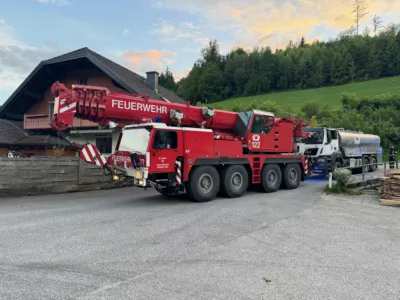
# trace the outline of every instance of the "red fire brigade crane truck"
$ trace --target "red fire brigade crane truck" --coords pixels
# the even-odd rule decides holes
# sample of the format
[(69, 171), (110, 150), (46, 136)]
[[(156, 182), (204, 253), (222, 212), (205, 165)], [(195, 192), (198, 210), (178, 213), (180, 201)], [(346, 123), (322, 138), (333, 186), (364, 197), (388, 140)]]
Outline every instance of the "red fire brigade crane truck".
[(113, 174), (114, 181), (129, 177), (133, 178), (134, 185), (142, 187), (153, 187), (164, 196), (185, 192), (194, 200), (198, 202), (211, 201), (219, 192), (228, 197), (239, 197), (243, 195), (250, 184), (259, 185), (264, 192), (276, 192), (279, 188), (296, 189), (305, 178), (307, 171), (306, 157), (299, 154), (295, 139), (304, 137), (302, 121), (290, 118), (277, 118), (271, 113), (258, 110), (239, 112), (241, 113), (213, 109), (208, 107), (202, 107), (151, 100), (147, 95), (137, 94), (114, 93), (103, 87), (75, 85), (71, 89), (56, 81), (51, 89), (55, 99), (54, 112), (52, 123), (53, 128), (60, 131), (70, 128), (74, 117), (92, 121), (104, 125), (116, 124), (123, 127), (114, 153), (105, 160), (93, 144), (83, 145), (79, 155), (83, 160), (100, 165)]

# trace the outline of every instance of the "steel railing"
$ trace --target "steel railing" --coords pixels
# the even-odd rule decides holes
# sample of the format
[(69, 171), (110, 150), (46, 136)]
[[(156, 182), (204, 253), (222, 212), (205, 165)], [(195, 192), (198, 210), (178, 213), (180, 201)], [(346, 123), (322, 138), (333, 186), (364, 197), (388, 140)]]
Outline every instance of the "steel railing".
[[(366, 180), (378, 177), (383, 177), (387, 176), (390, 170), (399, 169), (399, 162), (397, 161), (393, 162), (385, 161), (383, 162), (378, 162), (373, 164), (369, 163), (367, 164), (363, 164), (362, 167), (361, 172), (354, 173), (355, 170), (357, 170), (356, 168), (344, 167), (336, 168), (333, 173), (329, 172), (328, 175), (328, 179), (331, 175), (331, 178), (334, 182), (335, 180), (334, 174), (335, 170), (342, 170), (346, 169), (351, 171), (349, 182), (353, 182), (359, 180), (363, 181)], [(375, 166), (374, 171), (369, 171), (371, 166)], [(368, 171), (366, 170), (368, 166)]]

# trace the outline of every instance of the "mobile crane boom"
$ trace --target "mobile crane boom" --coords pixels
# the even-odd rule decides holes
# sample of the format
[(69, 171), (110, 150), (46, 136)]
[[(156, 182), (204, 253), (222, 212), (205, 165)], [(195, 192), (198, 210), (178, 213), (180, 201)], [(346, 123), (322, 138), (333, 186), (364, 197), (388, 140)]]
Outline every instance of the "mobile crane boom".
[[(188, 101), (186, 105), (153, 100), (149, 99), (148, 95), (140, 94), (132, 94), (116, 93), (110, 92), (107, 88), (78, 85), (73, 85), (71, 89), (67, 88), (64, 84), (57, 82), (52, 85), (51, 91), (55, 97), (55, 105), (52, 125), (58, 130), (63, 130), (68, 129), (71, 125), (74, 117), (88, 120), (108, 126), (110, 121), (124, 125), (135, 123), (139, 123), (150, 120), (156, 121), (160, 121), (169, 125), (175, 125), (189, 127), (197, 127), (213, 129), (217, 133), (233, 134), (235, 126), (239, 113), (235, 112), (220, 110), (216, 110), (206, 107), (191, 106)], [(277, 118), (274, 123), (292, 123), (295, 127), (295, 137), (304, 136), (302, 129), (303, 125), (302, 121), (290, 118)]]
[(55, 98), (54, 113), (51, 126), (59, 131), (66, 130), (71, 126), (74, 117), (92, 121), (104, 125), (111, 125), (110, 122), (116, 123), (123, 128), (116, 147), (116, 152), (106, 159), (99, 157), (94, 145), (83, 146), (80, 155), (82, 159), (102, 166), (114, 174), (114, 179), (132, 177), (136, 186), (156, 188), (161, 194), (170, 195), (185, 191), (191, 198), (199, 202), (210, 201), (219, 192), (229, 197), (241, 197), (250, 184), (260, 184), (265, 192), (273, 192), (282, 187), (291, 189), (299, 187), (300, 181), (304, 181), (308, 164), (305, 157), (299, 153), (296, 138), (308, 136), (303, 130), (303, 120), (288, 118), (276, 118), (274, 114), (258, 110), (239, 112), (217, 110), (207, 107), (200, 107), (154, 100), (143, 94), (134, 94), (114, 93), (103, 87), (73, 85), (71, 89), (59, 82), (52, 84), (51, 90)]
[(186, 104), (179, 104), (149, 99), (148, 95), (140, 94), (127, 94), (110, 92), (107, 88), (77, 85), (73, 85), (71, 89), (67, 88), (64, 84), (57, 82), (52, 85), (51, 91), (55, 97), (55, 105), (53, 123), (55, 128), (59, 130), (65, 130), (71, 125), (74, 117), (93, 121), (104, 125), (108, 125), (110, 121), (117, 123), (124, 124), (140, 123), (146, 120), (154, 120), (159, 119), (164, 123), (174, 125), (210, 128), (223, 132), (232, 130), (236, 121), (237, 113), (228, 111), (216, 111), (206, 108), (192, 106), (188, 103)]

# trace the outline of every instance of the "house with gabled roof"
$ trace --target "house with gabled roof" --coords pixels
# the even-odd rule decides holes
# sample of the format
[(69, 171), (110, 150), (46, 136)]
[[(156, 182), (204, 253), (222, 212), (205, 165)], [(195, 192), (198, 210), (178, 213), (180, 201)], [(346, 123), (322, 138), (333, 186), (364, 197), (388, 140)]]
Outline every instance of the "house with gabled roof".
[[(41, 137), (48, 136), (47, 141), (60, 140), (56, 132), (50, 127), (50, 119), (53, 109), (53, 99), (50, 89), (54, 82), (59, 81), (69, 86), (75, 84), (101, 86), (105, 87), (114, 92), (141, 94), (147, 94), (152, 99), (176, 103), (187, 103), (172, 91), (158, 84), (158, 73), (154, 71), (146, 72), (146, 78), (85, 47), (41, 62), (29, 75), (0, 108), (0, 118), (20, 125), (32, 141)], [(89, 142), (95, 144), (103, 154), (108, 155), (114, 151), (121, 128), (99, 128), (98, 124), (86, 120), (74, 119), (73, 128), (69, 130), (68, 135), (79, 144)], [(64, 140), (59, 145), (65, 148), (68, 142)]]

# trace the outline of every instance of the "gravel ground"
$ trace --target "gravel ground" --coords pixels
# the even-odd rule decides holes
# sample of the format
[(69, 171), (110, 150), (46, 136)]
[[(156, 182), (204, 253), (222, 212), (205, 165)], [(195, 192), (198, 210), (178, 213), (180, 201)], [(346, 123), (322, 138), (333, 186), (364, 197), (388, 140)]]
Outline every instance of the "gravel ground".
[(238, 199), (220, 198), (208, 203), (192, 203), (183, 197), (172, 199), (165, 198), (149, 190), (145, 191), (132, 188), (96, 192), (4, 199), (0, 199), (0, 299), (97, 299), (208, 299), (350, 299), (400, 299), (400, 221), (398, 208), (380, 206), (372, 196), (338, 197), (321, 195), (326, 181), (310, 180), (296, 190), (265, 194), (250, 192)]

